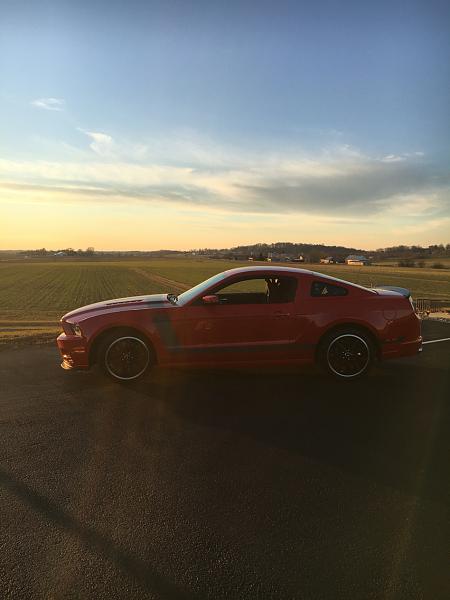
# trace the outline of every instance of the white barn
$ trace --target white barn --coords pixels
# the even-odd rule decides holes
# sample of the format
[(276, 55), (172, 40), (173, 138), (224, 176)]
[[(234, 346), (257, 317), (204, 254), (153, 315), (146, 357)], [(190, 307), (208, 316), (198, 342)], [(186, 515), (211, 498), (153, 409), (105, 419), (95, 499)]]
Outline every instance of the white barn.
[(361, 255), (349, 255), (346, 259), (346, 263), (347, 265), (360, 266), (365, 266), (369, 264), (369, 260), (365, 256)]

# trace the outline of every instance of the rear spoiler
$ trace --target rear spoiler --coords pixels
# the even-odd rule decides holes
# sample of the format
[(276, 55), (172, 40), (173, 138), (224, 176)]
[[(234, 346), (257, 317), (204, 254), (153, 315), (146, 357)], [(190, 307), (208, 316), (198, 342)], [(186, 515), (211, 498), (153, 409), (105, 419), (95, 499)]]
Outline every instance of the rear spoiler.
[(401, 287), (385, 285), (381, 286), (382, 285), (378, 286), (374, 286), (373, 290), (374, 289), (381, 289), (395, 292), (401, 295), (407, 299), (411, 297), (411, 294), (409, 290), (405, 288)]

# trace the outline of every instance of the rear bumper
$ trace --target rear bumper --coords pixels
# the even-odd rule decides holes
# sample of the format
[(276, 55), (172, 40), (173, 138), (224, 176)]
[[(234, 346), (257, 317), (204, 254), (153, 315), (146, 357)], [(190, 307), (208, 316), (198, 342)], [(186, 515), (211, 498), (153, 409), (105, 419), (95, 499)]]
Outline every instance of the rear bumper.
[(422, 336), (419, 336), (416, 340), (404, 341), (387, 342), (383, 345), (381, 353), (381, 357), (384, 359), (400, 357), (405, 357), (412, 356), (416, 355), (422, 351)]
[(88, 355), (87, 351), (86, 340), (82, 337), (74, 335), (68, 335), (62, 332), (57, 339), (57, 345), (61, 355), (62, 359), (61, 367), (66, 370), (79, 369), (85, 369), (89, 368)]

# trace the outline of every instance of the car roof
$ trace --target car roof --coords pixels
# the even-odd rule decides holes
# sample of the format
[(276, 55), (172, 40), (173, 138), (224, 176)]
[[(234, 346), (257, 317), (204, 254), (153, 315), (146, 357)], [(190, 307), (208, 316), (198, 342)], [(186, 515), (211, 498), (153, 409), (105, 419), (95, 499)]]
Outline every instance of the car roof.
[(313, 271), (291, 267), (285, 267), (276, 265), (270, 266), (258, 266), (253, 266), (239, 267), (225, 271), (224, 270), (224, 274), (230, 275), (235, 274), (258, 272), (264, 273), (265, 272), (269, 273), (280, 272), (286, 272), (294, 274), (311, 274)]
[(224, 271), (223, 274), (227, 276), (249, 273), (266, 273), (270, 274), (277, 273), (283, 273), (295, 275), (308, 275), (350, 286), (363, 290), (375, 293), (376, 295), (376, 291), (366, 287), (341, 279), (328, 275), (310, 270), (292, 267), (276, 266), (278, 265), (270, 266), (266, 266), (257, 265), (253, 266), (240, 267)]

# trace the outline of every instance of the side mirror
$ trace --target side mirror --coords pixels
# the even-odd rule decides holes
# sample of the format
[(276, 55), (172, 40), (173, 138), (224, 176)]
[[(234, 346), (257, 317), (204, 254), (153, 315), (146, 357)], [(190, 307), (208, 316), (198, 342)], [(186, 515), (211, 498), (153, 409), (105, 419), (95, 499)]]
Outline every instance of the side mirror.
[(202, 297), (202, 300), (204, 304), (219, 304), (219, 297), (216, 295), (207, 295)]

